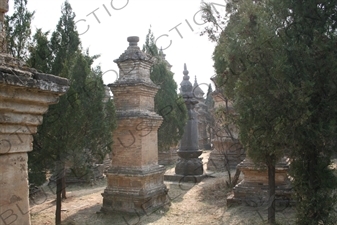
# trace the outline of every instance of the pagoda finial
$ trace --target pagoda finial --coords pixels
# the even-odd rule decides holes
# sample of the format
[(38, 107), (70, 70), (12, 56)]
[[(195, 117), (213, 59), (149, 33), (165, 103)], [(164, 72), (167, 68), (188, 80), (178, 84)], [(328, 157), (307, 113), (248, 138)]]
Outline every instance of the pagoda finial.
[(197, 81), (197, 76), (195, 76), (195, 81), (193, 87), (193, 91), (194, 97), (198, 98), (202, 98), (204, 94), (204, 93), (200, 87)]
[(193, 87), (192, 86), (191, 82), (189, 81), (190, 77), (189, 78), (188, 73), (189, 73), (186, 66), (186, 63), (184, 63), (184, 68), (183, 75), (184, 73), (183, 80), (180, 85), (181, 85), (181, 89), (180, 87), (181, 93), (189, 93), (191, 92)]
[(137, 43), (139, 42), (139, 37), (137, 36), (131, 36), (127, 38), (128, 43), (129, 41), (129, 46), (133, 47), (137, 47)]
[[(128, 43), (129, 41), (129, 46), (119, 58), (114, 60), (113, 61), (118, 64), (129, 60), (133, 60), (146, 61), (152, 64), (154, 63), (154, 60), (152, 56), (140, 50), (140, 49), (137, 44), (139, 41), (139, 37), (137, 36), (131, 36), (127, 38)], [(130, 70), (130, 71), (131, 72), (133, 69)]]
[(186, 63), (184, 63), (184, 69), (183, 73), (184, 75), (188, 75), (189, 73), (189, 71), (187, 69)]

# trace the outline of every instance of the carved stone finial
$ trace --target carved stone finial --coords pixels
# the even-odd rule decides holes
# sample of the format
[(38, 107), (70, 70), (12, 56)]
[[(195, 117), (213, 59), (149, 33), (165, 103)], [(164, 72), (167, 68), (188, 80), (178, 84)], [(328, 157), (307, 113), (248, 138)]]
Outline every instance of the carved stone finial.
[(181, 85), (181, 88), (180, 89), (182, 94), (191, 94), (192, 89), (192, 87), (193, 89), (192, 84), (189, 80), (190, 77), (188, 76), (189, 72), (187, 69), (186, 63), (184, 63), (184, 72), (183, 70), (184, 77), (183, 75), (183, 80), (180, 85)]
[(184, 75), (188, 75), (189, 73), (188, 69), (187, 71), (186, 63), (184, 63), (184, 69), (183, 73)]
[(137, 44), (139, 41), (139, 37), (137, 36), (131, 36), (127, 38), (128, 43), (129, 41), (129, 46), (133, 46), (131, 47), (136, 46), (137, 46)]
[(136, 60), (143, 61), (147, 61), (151, 63), (155, 62), (154, 61), (153, 57), (141, 51), (137, 44), (139, 41), (139, 37), (137, 36), (131, 36), (127, 38), (127, 40), (129, 43), (129, 45), (125, 52), (117, 59), (113, 61), (116, 63), (120, 63), (129, 60), (135, 61)]
[(202, 98), (203, 98), (204, 93), (205, 94), (201, 88), (200, 87), (197, 81), (197, 76), (195, 76), (195, 81), (193, 87), (193, 91), (194, 97), (195, 97), (200, 100)]
[(188, 76), (189, 72), (187, 69), (186, 64), (185, 62), (184, 67), (183, 75), (184, 73), (183, 80), (184, 80), (189, 82), (189, 78), (191, 77)]

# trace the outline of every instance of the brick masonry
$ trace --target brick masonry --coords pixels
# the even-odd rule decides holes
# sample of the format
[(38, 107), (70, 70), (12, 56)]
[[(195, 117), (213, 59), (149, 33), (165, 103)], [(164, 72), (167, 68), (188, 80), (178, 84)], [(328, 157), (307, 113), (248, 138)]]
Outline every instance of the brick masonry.
[(158, 165), (158, 146), (157, 131), (161, 124), (163, 119), (154, 112), (154, 97), (159, 87), (154, 84), (150, 78), (150, 68), (153, 63), (153, 59), (148, 55), (142, 52), (137, 45), (139, 37), (128, 37), (129, 47), (115, 62), (119, 65), (120, 71), (120, 78), (114, 83), (109, 85), (113, 94), (113, 98), (115, 105), (118, 123), (117, 129), (113, 132), (112, 157), (112, 166), (107, 172), (107, 187), (102, 194), (103, 198), (103, 204), (101, 211), (105, 213), (118, 212), (144, 214), (167, 203), (167, 189), (163, 182), (163, 175), (166, 169), (162, 166)]

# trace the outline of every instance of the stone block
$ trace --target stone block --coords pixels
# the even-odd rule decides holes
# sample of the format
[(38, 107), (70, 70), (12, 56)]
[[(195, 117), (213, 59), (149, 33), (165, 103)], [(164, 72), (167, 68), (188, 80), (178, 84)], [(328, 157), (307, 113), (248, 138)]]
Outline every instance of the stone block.
[[(167, 203), (168, 199), (166, 197), (167, 189), (163, 182), (163, 175), (166, 169), (162, 166), (154, 166), (146, 170), (134, 170), (129, 168), (123, 169), (117, 168), (113, 168), (107, 172), (108, 185), (103, 194), (103, 206), (101, 211), (106, 212), (120, 211), (130, 213), (136, 213), (134, 212), (142, 213), (145, 206), (151, 205), (151, 208), (161, 206)], [(118, 186), (115, 186), (113, 180), (118, 179)]]
[(66, 92), (69, 87), (69, 83), (67, 79), (39, 73), (33, 69), (22, 67), (23, 63), (19, 60), (12, 57), (6, 54), (0, 54), (0, 134), (0, 163), (1, 167), (0, 182), (1, 189), (0, 200), (0, 224), (25, 225), (30, 225), (29, 200), (28, 202), (29, 195), (27, 163), (27, 152), (32, 151), (33, 134), (37, 132), (37, 126), (42, 123), (43, 114), (47, 111), (48, 105), (57, 103), (59, 96)]
[(32, 145), (33, 139), (32, 135), (28, 134), (21, 134), (14, 133), (10, 134), (0, 134), (0, 144), (1, 142), (0, 149), (0, 154), (5, 154), (23, 152), (27, 152), (31, 151), (33, 147)]
[[(247, 158), (237, 166), (244, 175), (244, 179), (238, 184), (233, 188), (233, 194), (227, 198), (227, 204), (240, 203), (253, 204), (262, 204), (268, 202), (268, 172), (265, 166), (257, 166), (253, 163), (251, 159)], [(289, 167), (289, 160), (285, 157), (276, 164), (275, 178), (276, 184), (275, 197), (277, 201), (281, 200), (283, 203), (285, 199), (290, 203), (292, 203), (292, 189), (290, 181), (287, 174)]]

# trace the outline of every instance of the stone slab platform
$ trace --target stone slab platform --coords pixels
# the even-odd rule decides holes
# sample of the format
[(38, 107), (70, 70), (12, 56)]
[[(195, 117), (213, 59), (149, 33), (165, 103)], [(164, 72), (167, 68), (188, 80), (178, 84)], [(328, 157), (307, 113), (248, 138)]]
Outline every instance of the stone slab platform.
[(210, 176), (208, 176), (207, 167), (207, 162), (211, 151), (203, 151), (202, 155), (199, 157), (202, 158), (204, 171), (204, 174), (200, 175), (193, 175), (189, 176), (179, 175), (175, 174), (175, 167), (173, 167), (165, 172), (164, 177), (164, 181), (176, 182), (180, 183), (181, 182), (193, 182), (198, 183), (203, 179)]
[(187, 175), (187, 176), (175, 174), (173, 175), (164, 175), (164, 180), (166, 181), (181, 182), (193, 182), (198, 183), (207, 176), (206, 174), (200, 175)]

